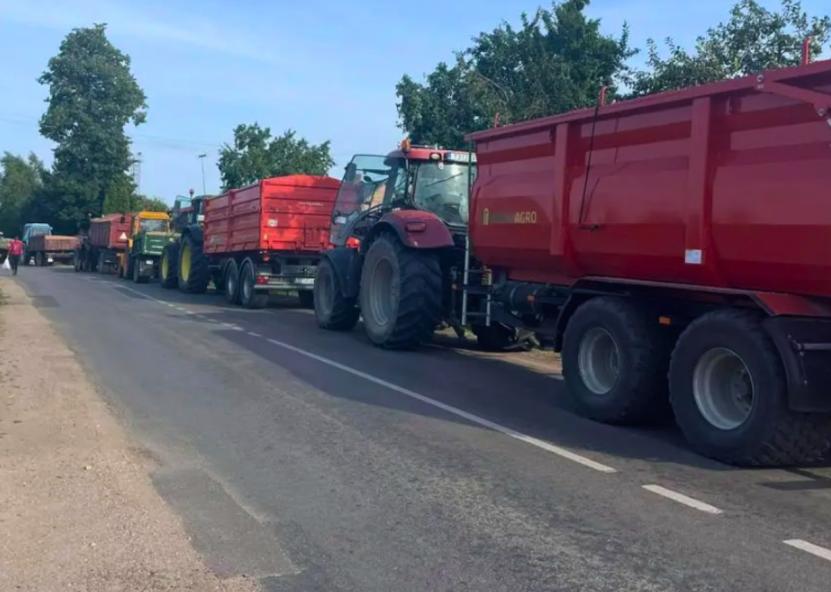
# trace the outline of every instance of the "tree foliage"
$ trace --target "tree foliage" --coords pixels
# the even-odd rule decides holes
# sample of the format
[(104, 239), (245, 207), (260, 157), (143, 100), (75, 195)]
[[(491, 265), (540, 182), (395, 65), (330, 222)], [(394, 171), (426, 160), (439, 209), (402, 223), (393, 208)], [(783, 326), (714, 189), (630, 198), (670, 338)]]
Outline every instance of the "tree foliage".
[(629, 48), (627, 27), (616, 38), (600, 33), (600, 20), (586, 18), (587, 0), (567, 0), (547, 10), (541, 8), (531, 17), (523, 13), (518, 29), (505, 23), (488, 33), (483, 33), (474, 38), (472, 47), (457, 55), (454, 65), (441, 63), (420, 83), (405, 75), (396, 87), (400, 125), (415, 143), (438, 144), (451, 147), (462, 147), (464, 133), (490, 127), (498, 113), (500, 122), (516, 122), (595, 104), (601, 86), (607, 85), (612, 96), (625, 69), (625, 62), (634, 52)]
[(20, 233), (24, 220), (24, 216), (32, 199), (41, 189), (45, 172), (44, 164), (32, 153), (27, 158), (5, 152), (0, 160), (0, 208), (0, 231), (7, 236), (13, 236)]
[[(84, 218), (87, 213), (99, 214), (103, 211), (109, 191), (133, 194), (132, 182), (126, 171), (132, 164), (129, 139), (123, 130), (128, 123), (139, 125), (146, 120), (145, 96), (130, 71), (130, 58), (112, 45), (106, 37), (105, 25), (97, 24), (89, 28), (73, 29), (62, 42), (58, 54), (49, 60), (47, 69), (37, 81), (49, 87), (48, 107), (40, 122), (41, 135), (56, 142), (54, 165), (42, 196), (48, 203), (38, 204), (38, 209), (45, 215), (55, 216), (53, 222), (56, 227), (68, 227)], [(124, 196), (115, 196), (116, 201)]]
[(315, 146), (302, 138), (298, 138), (295, 131), (288, 130), (278, 137), (272, 137), (270, 128), (254, 123), (250, 125), (242, 124), (235, 127), (233, 145), (226, 144), (222, 147), (218, 164), (224, 188), (240, 187), (267, 177), (297, 174), (325, 175), (334, 162), (331, 156), (329, 140)]
[(665, 41), (669, 55), (663, 58), (655, 40), (648, 40), (648, 70), (635, 73), (631, 84), (635, 96), (695, 85), (717, 80), (752, 74), (771, 68), (796, 65), (800, 62), (802, 42), (807, 36), (812, 38), (812, 50), (815, 55), (820, 53), (831, 32), (831, 19), (827, 16), (810, 16), (803, 10), (800, 0), (783, 0), (778, 11), (767, 10), (755, 0), (741, 0), (732, 7), (728, 20), (710, 29), (697, 39), (694, 50), (690, 53), (669, 39)]

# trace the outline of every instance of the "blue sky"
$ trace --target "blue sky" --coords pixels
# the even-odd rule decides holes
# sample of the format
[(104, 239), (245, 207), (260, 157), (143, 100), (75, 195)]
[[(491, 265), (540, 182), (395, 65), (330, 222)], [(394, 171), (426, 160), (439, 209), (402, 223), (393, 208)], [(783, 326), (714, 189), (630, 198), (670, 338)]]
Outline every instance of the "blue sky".
[[(35, 81), (69, 29), (105, 21), (111, 41), (131, 56), (133, 73), (148, 96), (148, 123), (129, 131), (134, 141), (134, 151), (142, 154), (140, 191), (169, 200), (192, 187), (200, 192), (202, 182), (198, 153), (208, 153), (205, 165), (208, 193), (219, 189), (216, 155), (221, 143), (230, 141), (234, 125), (258, 121), (278, 133), (290, 127), (313, 142), (331, 140), (337, 175), (354, 152), (381, 152), (393, 148), (403, 135), (396, 125), (394, 86), (404, 72), (419, 79), (440, 61), (452, 59), (453, 52), (465, 48), (476, 33), (491, 29), (504, 20), (515, 23), (523, 11), (531, 12), (542, 3), (538, 0), (458, 0), (434, 3), (360, 2), (229, 0), (147, 0), (140, 2), (89, 0), (50, 2), (35, 0), (0, 0), (0, 150), (23, 154), (32, 151), (50, 163), (52, 144), (38, 135), (37, 120), (43, 112), (46, 89)], [(646, 38), (671, 36), (686, 47), (708, 27), (724, 19), (733, 1), (719, 0), (673, 3), (656, 0), (593, 0), (588, 13), (600, 19), (608, 33), (618, 33), (625, 20), (630, 25), (633, 45), (643, 48)], [(829, 12), (826, 0), (803, 0), (808, 13)], [(777, 6), (778, 0), (762, 0), (764, 5)]]

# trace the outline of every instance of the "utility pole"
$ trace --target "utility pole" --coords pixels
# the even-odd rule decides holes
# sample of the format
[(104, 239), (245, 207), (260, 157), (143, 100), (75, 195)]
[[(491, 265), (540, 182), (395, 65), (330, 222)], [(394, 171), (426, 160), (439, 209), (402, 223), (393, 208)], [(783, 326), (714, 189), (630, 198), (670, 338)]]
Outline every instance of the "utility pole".
[(201, 165), (202, 180), (203, 190), (203, 195), (207, 194), (206, 193), (206, 184), (205, 175), (204, 160), (207, 155), (206, 152), (198, 155)]
[(141, 192), (140, 188), (142, 156), (142, 152), (138, 152), (135, 159), (133, 163), (133, 175), (134, 181), (136, 185), (136, 192), (140, 194)]

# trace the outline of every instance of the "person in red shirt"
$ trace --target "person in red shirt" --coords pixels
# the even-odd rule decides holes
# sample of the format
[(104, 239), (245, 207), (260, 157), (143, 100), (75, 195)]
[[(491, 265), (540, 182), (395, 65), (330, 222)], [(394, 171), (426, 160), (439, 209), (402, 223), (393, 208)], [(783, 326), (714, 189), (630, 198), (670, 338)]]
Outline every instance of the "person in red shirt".
[(24, 244), (16, 235), (9, 244), (8, 256), (13, 275), (17, 275), (18, 267), (24, 248)]

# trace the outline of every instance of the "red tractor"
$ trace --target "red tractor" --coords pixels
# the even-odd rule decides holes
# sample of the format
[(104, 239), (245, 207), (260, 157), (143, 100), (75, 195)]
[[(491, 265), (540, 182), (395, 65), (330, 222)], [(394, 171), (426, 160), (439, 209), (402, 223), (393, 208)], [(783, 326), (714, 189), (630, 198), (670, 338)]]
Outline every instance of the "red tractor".
[(475, 171), (475, 156), (468, 152), (410, 145), (406, 139), (399, 149), (386, 155), (356, 155), (348, 165), (332, 214), (331, 241), (335, 247), (325, 253), (317, 271), (314, 287), (314, 307), (319, 326), (332, 330), (351, 330), (361, 315), (367, 335), (374, 344), (391, 349), (407, 349), (429, 340), (437, 325), (445, 319), (461, 329), (452, 319), (459, 316), (451, 313), (458, 307), (452, 288), (458, 270), (464, 266), (467, 251), (468, 195)]

